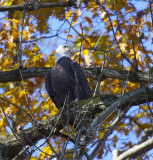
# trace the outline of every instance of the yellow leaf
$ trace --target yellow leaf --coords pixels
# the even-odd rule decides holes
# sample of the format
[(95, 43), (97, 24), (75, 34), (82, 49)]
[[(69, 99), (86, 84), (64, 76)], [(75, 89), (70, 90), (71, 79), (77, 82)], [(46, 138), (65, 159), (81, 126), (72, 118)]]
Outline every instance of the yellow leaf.
[(47, 116), (43, 116), (41, 120), (43, 121), (47, 119), (49, 117)]
[[(52, 151), (49, 146), (47, 146), (42, 149), (43, 152), (40, 153), (40, 157), (41, 159), (49, 158), (52, 155)], [(47, 153), (46, 155), (45, 153)], [(44, 152), (44, 153), (43, 153)], [(48, 155), (47, 155), (48, 154)], [(49, 155), (50, 155), (50, 156)]]
[(80, 42), (79, 43), (78, 42), (76, 46), (79, 47), (83, 44)]
[(37, 52), (39, 51), (39, 48), (36, 46), (31, 50), (36, 53)]
[(72, 11), (70, 11), (66, 13), (66, 19), (69, 19), (72, 15)]
[(31, 160), (37, 160), (36, 157), (31, 156), (30, 159)]
[(73, 60), (78, 56), (79, 56), (80, 52), (77, 52), (71, 56), (72, 61)]
[(140, 106), (145, 110), (148, 110), (148, 107), (145, 105)]
[(38, 65), (36, 64), (39, 63), (41, 58), (43, 57), (39, 54), (33, 57), (34, 65)]
[(113, 92), (116, 93), (120, 93), (121, 91), (120, 87), (118, 86), (117, 86), (113, 88)]
[(8, 42), (8, 51), (12, 51), (15, 46), (14, 47), (14, 43)]
[(121, 35), (119, 31), (117, 31), (116, 36), (116, 37), (120, 37)]
[(108, 18), (104, 18), (103, 20), (104, 22), (108, 22), (109, 19)]
[(123, 52), (126, 51), (127, 44), (125, 43), (121, 43), (119, 44), (120, 48)]
[(1, 65), (2, 69), (3, 67), (5, 72), (10, 66), (11, 64), (10, 58), (8, 56), (7, 59), (6, 57)]
[(0, 122), (0, 128), (3, 127), (5, 127), (6, 123), (4, 120), (5, 118), (6, 117), (2, 116)]
[(58, 111), (58, 110), (54, 104), (53, 103), (50, 107), (49, 105), (49, 111), (50, 115), (54, 115), (59, 112)]
[(46, 104), (42, 106), (46, 109), (47, 109), (51, 106), (47, 104)]
[(27, 37), (27, 31), (23, 30), (23, 38)]
[(6, 2), (2, 1), (1, 2), (1, 6), (4, 6), (4, 3)]
[(18, 68), (19, 64), (17, 62), (13, 67), (14, 70)]
[(105, 132), (103, 131), (104, 132), (100, 132), (98, 136), (98, 139), (101, 139), (104, 135)]
[(45, 66), (43, 67), (53, 67), (53, 66), (55, 63), (55, 56), (53, 56), (47, 55), (47, 61), (45, 62)]
[(73, 37), (71, 36), (73, 35), (68, 35), (67, 37), (68, 39)]
[(19, 95), (19, 99), (20, 98), (24, 96), (25, 96), (25, 92), (26, 91), (22, 90)]
[(85, 50), (82, 51), (84, 52), (82, 52), (84, 56), (89, 54), (89, 52), (86, 48)]
[(130, 21), (133, 23), (135, 20), (133, 16), (131, 18), (130, 16)]
[(132, 50), (130, 50), (129, 54), (129, 58), (132, 59), (134, 58), (134, 51)]
[(118, 21), (116, 20), (113, 21), (113, 26), (117, 26), (118, 25)]
[(7, 6), (13, 5), (12, 4), (12, 0), (6, 0), (8, 1), (3, 4)]

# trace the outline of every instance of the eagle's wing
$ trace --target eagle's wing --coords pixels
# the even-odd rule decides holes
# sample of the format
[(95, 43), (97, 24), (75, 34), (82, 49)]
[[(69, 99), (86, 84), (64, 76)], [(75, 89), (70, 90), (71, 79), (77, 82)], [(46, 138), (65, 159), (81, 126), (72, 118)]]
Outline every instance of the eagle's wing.
[[(90, 88), (86, 77), (84, 73), (83, 72), (82, 68), (80, 66), (77, 62), (73, 62), (72, 65), (73, 71), (75, 75), (75, 79), (76, 83), (75, 92), (77, 92), (76, 95), (78, 95), (79, 100), (85, 99), (87, 98), (91, 98), (92, 96)], [(86, 134), (86, 132), (88, 129), (91, 123), (91, 119), (94, 119), (94, 115), (89, 116), (91, 115), (88, 116), (86, 117), (84, 122), (83, 125), (85, 127), (81, 128), (86, 130), (83, 131), (83, 134)], [(71, 125), (74, 123), (70, 123)]]
[(72, 62), (71, 65), (74, 73), (76, 85), (76, 92), (78, 93), (76, 93), (79, 97), (77, 98), (81, 99), (90, 98), (92, 97), (90, 88), (86, 77), (84, 73), (83, 72), (82, 68), (80, 66), (77, 62)]
[(61, 108), (60, 104), (57, 97), (55, 92), (51, 84), (51, 70), (50, 70), (46, 73), (45, 78), (45, 87), (50, 97), (58, 109)]

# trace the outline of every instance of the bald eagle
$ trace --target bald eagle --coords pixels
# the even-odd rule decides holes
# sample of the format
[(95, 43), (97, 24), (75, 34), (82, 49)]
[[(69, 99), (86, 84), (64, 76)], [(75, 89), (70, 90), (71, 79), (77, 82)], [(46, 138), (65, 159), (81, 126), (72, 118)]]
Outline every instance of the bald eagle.
[(81, 100), (83, 99), (92, 97), (89, 85), (86, 77), (83, 72), (82, 68), (80, 66), (77, 62), (73, 62), (70, 58), (71, 48), (71, 46), (67, 45), (62, 45), (58, 47), (55, 52), (55, 64), (52, 69), (47, 72), (45, 76), (45, 86), (48, 93), (50, 97), (58, 109), (61, 109), (64, 105), (65, 104), (69, 104), (73, 101), (77, 100)]

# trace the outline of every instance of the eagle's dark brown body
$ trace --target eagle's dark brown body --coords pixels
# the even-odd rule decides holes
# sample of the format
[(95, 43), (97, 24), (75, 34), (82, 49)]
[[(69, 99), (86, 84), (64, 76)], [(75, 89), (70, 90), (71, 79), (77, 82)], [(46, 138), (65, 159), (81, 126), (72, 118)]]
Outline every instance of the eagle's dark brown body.
[(82, 69), (77, 62), (73, 62), (69, 57), (61, 57), (53, 67), (52, 70), (48, 71), (45, 77), (46, 90), (58, 109), (60, 109), (64, 104), (69, 103), (75, 100), (79, 100), (87, 98), (89, 98), (92, 96), (91, 93), (88, 82), (85, 75), (84, 74)]

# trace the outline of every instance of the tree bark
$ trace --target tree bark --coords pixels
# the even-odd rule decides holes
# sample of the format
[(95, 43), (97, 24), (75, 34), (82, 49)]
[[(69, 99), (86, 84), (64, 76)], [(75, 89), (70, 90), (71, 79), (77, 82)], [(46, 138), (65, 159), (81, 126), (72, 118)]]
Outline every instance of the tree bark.
[[(135, 145), (135, 146), (131, 148), (126, 151), (122, 152), (122, 154), (120, 150), (119, 152), (118, 150), (118, 153), (121, 153), (121, 154), (117, 155), (119, 156), (113, 155), (117, 158), (115, 159), (114, 157), (114, 160), (126, 160), (128, 158), (132, 158), (132, 159), (137, 157), (142, 154), (147, 152), (148, 151), (153, 148), (153, 137), (149, 139), (142, 143), (138, 145)], [(117, 150), (116, 148), (114, 152), (117, 152), (117, 151)]]
[(38, 4), (38, 6), (34, 6), (36, 5), (33, 3), (29, 3), (26, 5), (16, 5), (6, 6), (0, 7), (0, 12), (9, 11), (13, 11), (18, 10), (22, 11), (27, 10), (31, 11), (40, 9), (41, 8), (48, 8), (63, 7), (70, 7), (74, 5), (76, 0), (69, 0), (68, 2), (64, 2), (52, 3), (46, 3)]
[[(22, 78), (25, 79), (29, 78), (44, 77), (45, 73), (50, 69), (52, 69), (49, 67), (33, 67), (29, 68), (22, 68), (10, 71), (0, 72), (0, 83), (4, 83), (18, 81), (22, 81)], [(104, 67), (103, 72), (101, 79), (103, 79), (110, 78), (123, 80), (133, 82), (138, 82), (138, 83), (142, 82), (149, 83), (153, 83), (153, 75), (147, 73), (135, 71), (122, 70), (116, 69), (105, 68)], [(98, 77), (100, 74), (101, 67), (98, 68), (84, 68), (83, 70), (85, 74), (89, 77), (94, 79), (98, 79)]]

